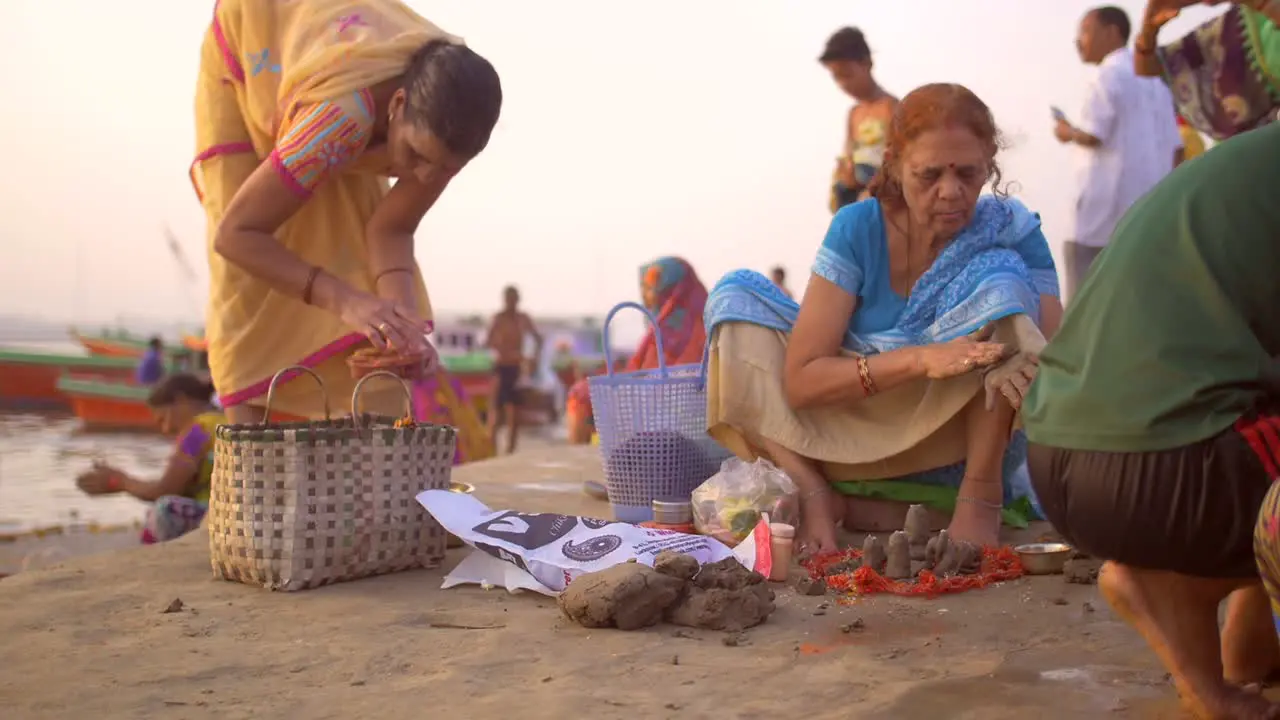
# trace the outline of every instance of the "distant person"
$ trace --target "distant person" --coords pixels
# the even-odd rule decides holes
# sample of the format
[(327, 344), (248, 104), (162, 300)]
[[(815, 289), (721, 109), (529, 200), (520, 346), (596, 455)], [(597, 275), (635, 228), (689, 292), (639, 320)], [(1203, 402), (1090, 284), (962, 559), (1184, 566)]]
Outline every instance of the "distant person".
[[(688, 262), (680, 257), (664, 257), (640, 267), (640, 293), (643, 305), (657, 318), (666, 364), (670, 366), (701, 362), (706, 336), (702, 321), (708, 292)], [(581, 378), (571, 387), (567, 399), (565, 416), (569, 443), (588, 444), (596, 431), (587, 378)], [(623, 368), (615, 368), (618, 373), (658, 368), (659, 354), (654, 329), (646, 323), (647, 331), (636, 350)]]
[(1132, 26), (1126, 13), (1118, 7), (1106, 6), (1090, 10), (1080, 22), (1076, 44), (1082, 62), (1099, 67), (1086, 92), (1084, 108), (1075, 124), (1064, 117), (1057, 118), (1053, 133), (1060, 142), (1078, 147), (1083, 161), (1075, 213), (1075, 228), (1072, 237), (1064, 242), (1066, 293), (1068, 301), (1074, 296), (1099, 253), (1106, 246), (1119, 221), (1129, 207), (1165, 177), (1179, 161), (1182, 144), (1177, 129), (1172, 95), (1162, 82), (1135, 75), (1133, 56), (1127, 48)]
[(1280, 107), (1280, 97), (1275, 93), (1274, 69), (1280, 66), (1280, 30), (1280, 3), (1263, 0), (1234, 0), (1227, 12), (1214, 16), (1181, 37), (1163, 46), (1158, 44), (1158, 34), (1165, 24), (1177, 17), (1183, 8), (1195, 5), (1223, 5), (1222, 1), (1178, 0), (1148, 0), (1135, 44), (1135, 69), (1138, 75), (1162, 79), (1173, 91), (1180, 115), (1191, 128), (1218, 141), (1273, 122)]
[(163, 341), (158, 337), (151, 337), (135, 369), (135, 382), (140, 385), (152, 385), (162, 379), (165, 373), (165, 362)]
[(887, 130), (899, 100), (881, 88), (872, 75), (873, 63), (870, 49), (861, 30), (844, 26), (829, 38), (819, 61), (831, 74), (839, 88), (856, 101), (847, 118), (845, 148), (837, 160), (831, 192), (830, 208), (833, 212), (866, 196), (868, 185), (883, 163)]
[(213, 389), (211, 384), (191, 374), (181, 373), (168, 376), (153, 389), (147, 401), (162, 432), (178, 439), (166, 467), (158, 480), (140, 480), (105, 463), (95, 462), (93, 468), (76, 478), (78, 487), (87, 494), (96, 496), (123, 492), (153, 504), (147, 515), (141, 539), (145, 545), (172, 540), (198, 528), (207, 510), (213, 466), (212, 450), (216, 426), (228, 422), (225, 416), (211, 408)]
[[(515, 286), (507, 286), (503, 292), (503, 309), (494, 316), (486, 336), (486, 347), (495, 352), (495, 387), (488, 415), (488, 428), (496, 447), (499, 422), (504, 417), (508, 434), (507, 443), (507, 454), (514, 453), (517, 445), (518, 423), (519, 383), (527, 368), (531, 371), (542, 357), (543, 340), (530, 316), (519, 309), (520, 294)], [(535, 352), (532, 358), (526, 359), (524, 355), (524, 343), (529, 336), (535, 340)]]
[(781, 266), (775, 266), (771, 272), (771, 279), (773, 283), (779, 287), (788, 298), (793, 298), (792, 292), (787, 288), (786, 281), (786, 270)]
[[(503, 92), (492, 64), (398, 0), (311, 0), (289, 3), (224, 0), (214, 4), (213, 20), (204, 37), (196, 91), (196, 158), (190, 174), (208, 217), (211, 297), (206, 330), (212, 376), (230, 416), (237, 423), (260, 421), (271, 378), (283, 367), (301, 364), (313, 367), (323, 380), (330, 398), (349, 397), (355, 384), (345, 360), (368, 344), (397, 351), (403, 374), (415, 380), (431, 373), (439, 358), (426, 337), (432, 310), (414, 254), (414, 231), (453, 178), (486, 147), (499, 114)], [(287, 377), (273, 395), (273, 409), (285, 414), (314, 418), (324, 417), (324, 395), (306, 378), (299, 382)], [(389, 382), (375, 382), (361, 398), (368, 411), (397, 416), (403, 412), (403, 395)]]

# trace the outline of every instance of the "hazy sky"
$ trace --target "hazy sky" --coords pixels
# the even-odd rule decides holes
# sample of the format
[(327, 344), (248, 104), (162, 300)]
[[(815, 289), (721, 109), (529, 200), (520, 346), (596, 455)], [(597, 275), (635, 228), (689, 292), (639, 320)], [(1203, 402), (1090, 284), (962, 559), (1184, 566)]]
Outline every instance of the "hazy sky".
[[(502, 76), (506, 99), (500, 124), (487, 151), (458, 177), (419, 230), (417, 254), (437, 309), (490, 310), (505, 283), (516, 282), (534, 313), (598, 313), (636, 295), (637, 265), (656, 256), (678, 253), (691, 261), (708, 287), (727, 269), (784, 264), (801, 287), (828, 222), (827, 187), (849, 104), (815, 60), (827, 36), (840, 25), (855, 24), (868, 34), (881, 84), (898, 95), (929, 81), (965, 83), (991, 105), (1012, 146), (1000, 159), (1025, 203), (1043, 214), (1047, 234), (1056, 247), (1067, 228), (1074, 184), (1070, 153), (1051, 137), (1050, 105), (1077, 117), (1087, 74), (1072, 46), (1078, 19), (1093, 3), (1076, 0), (696, 0), (662, 0), (639, 4), (582, 0), (411, 0), (410, 5), (490, 58)], [(212, 1), (106, 3), (87, 0), (4, 0), (8, 19), (0, 28), (0, 131), (6, 145), (0, 183), (0, 310), (86, 322), (129, 316), (197, 319), (205, 291), (204, 217), (186, 176), (194, 148), (193, 96), (200, 42), (211, 17)], [(191, 289), (163, 243), (163, 225), (173, 227), (202, 280)], [(1167, 37), (1183, 33), (1210, 12), (1199, 8), (1165, 30)], [(1143, 3), (1120, 1), (1136, 21)]]

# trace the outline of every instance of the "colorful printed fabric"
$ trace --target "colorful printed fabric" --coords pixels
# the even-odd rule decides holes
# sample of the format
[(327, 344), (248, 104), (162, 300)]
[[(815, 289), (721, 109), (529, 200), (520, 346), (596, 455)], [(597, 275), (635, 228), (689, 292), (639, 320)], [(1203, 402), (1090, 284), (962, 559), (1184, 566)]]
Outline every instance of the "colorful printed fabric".
[(1280, 478), (1280, 418), (1264, 415), (1239, 420), (1234, 427), (1247, 441), (1272, 479), (1271, 488), (1265, 497), (1255, 526), (1254, 551), (1260, 575), (1269, 598), (1278, 635), (1280, 635), (1280, 482), (1275, 481)]
[(487, 428), (480, 420), (460, 381), (441, 369), (436, 375), (416, 381), (413, 386), (414, 421), (453, 426), (457, 431), (457, 442), (454, 460), (454, 465), (491, 458), (495, 453), (494, 444)]
[[(660, 330), (665, 363), (669, 366), (700, 362), (706, 338), (702, 317), (707, 299), (707, 291), (688, 262), (679, 257), (664, 257), (640, 267), (642, 296), (653, 302), (647, 309), (656, 316)], [(565, 416), (570, 438), (589, 438), (595, 429), (587, 379), (582, 377), (570, 388), (566, 400)], [(659, 364), (654, 328), (649, 328), (633, 356), (621, 371), (626, 372), (657, 368)]]
[(219, 412), (210, 412), (197, 415), (192, 424), (179, 438), (176, 445), (176, 451), (194, 460), (198, 466), (196, 480), (187, 490), (184, 496), (206, 504), (209, 498), (213, 468), (213, 446), (216, 427), (227, 422), (226, 416)]
[(360, 156), (368, 145), (374, 125), (373, 112), (374, 104), (370, 94), (363, 89), (341, 100), (321, 102), (299, 112), (294, 122), (282, 129), (277, 143), (270, 156), (271, 162), (287, 185), (301, 197), (308, 198), (331, 175)]
[(199, 528), (200, 524), (208, 509), (207, 503), (181, 496), (162, 496), (156, 500), (147, 515), (141, 535), (142, 544), (153, 544), (173, 540)]
[(1184, 37), (1160, 49), (1159, 54), (1164, 70), (1164, 78), (1174, 97), (1180, 114), (1196, 129), (1218, 141), (1272, 122), (1280, 105), (1280, 32), (1266, 16), (1238, 5), (1232, 5), (1227, 12), (1208, 21)]

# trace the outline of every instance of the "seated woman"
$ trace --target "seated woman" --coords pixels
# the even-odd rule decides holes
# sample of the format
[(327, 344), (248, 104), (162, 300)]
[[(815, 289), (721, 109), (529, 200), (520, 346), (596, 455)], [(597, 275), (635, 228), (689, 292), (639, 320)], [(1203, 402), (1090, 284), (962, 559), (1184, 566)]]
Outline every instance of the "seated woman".
[(190, 374), (173, 374), (161, 381), (152, 391), (147, 401), (163, 433), (179, 438), (161, 478), (155, 481), (141, 480), (104, 463), (95, 463), (93, 468), (76, 479), (78, 487), (90, 496), (125, 492), (139, 499), (154, 503), (147, 516), (141, 538), (143, 543), (150, 544), (174, 539), (198, 528), (207, 510), (213, 466), (212, 449), (215, 427), (227, 421), (224, 415), (210, 408), (213, 389), (210, 383)]
[[(1280, 620), (1280, 408), (1280, 284), (1275, 281), (1280, 262), (1280, 207), (1274, 196), (1280, 180), (1280, 125), (1272, 125), (1230, 138), (1196, 160), (1179, 167), (1127, 211), (1055, 337), (1043, 351), (1038, 377), (1027, 395), (1024, 411), (1032, 482), (1049, 520), (1076, 547), (1104, 560), (1099, 587), (1116, 612), (1138, 630), (1170, 673), (1185, 705), (1199, 718), (1277, 718), (1280, 706), (1237, 686), (1264, 680), (1280, 669), (1280, 649), (1271, 615)], [(1219, 629), (1219, 605), (1226, 599), (1225, 623)]]
[[(705, 344), (705, 335), (702, 323), (703, 310), (707, 299), (707, 291), (687, 261), (677, 257), (662, 257), (640, 268), (640, 286), (643, 304), (658, 320), (666, 364), (670, 366), (700, 362)], [(568, 394), (565, 414), (569, 442), (576, 444), (590, 443), (595, 430), (587, 379), (583, 378), (574, 383)], [(654, 328), (647, 326), (647, 331), (636, 352), (618, 373), (658, 368), (659, 358)]]
[[(711, 337), (708, 378), (708, 421), (710, 434), (745, 460), (765, 454), (790, 475), (800, 488), (803, 514), (800, 541), (803, 553), (836, 550), (836, 524), (843, 518), (847, 529), (899, 530), (908, 502), (954, 511), (949, 528), (957, 540), (986, 545), (997, 543), (1002, 507), (1007, 520), (1018, 521), (1011, 484), (1023, 463), (1025, 440), (1010, 441), (1016, 405), (1034, 372), (1036, 353), (1052, 331), (1062, 313), (1054, 263), (1037, 217), (1012, 198), (978, 196), (989, 180), (999, 190), (997, 130), (990, 109), (968, 89), (955, 84), (933, 84), (914, 90), (898, 106), (890, 126), (885, 163), (871, 185), (872, 197), (839, 210), (819, 251), (802, 304), (798, 306), (764, 277), (749, 271), (730, 272), (711, 292), (704, 319)], [(851, 495), (847, 503), (837, 502), (835, 493)]]

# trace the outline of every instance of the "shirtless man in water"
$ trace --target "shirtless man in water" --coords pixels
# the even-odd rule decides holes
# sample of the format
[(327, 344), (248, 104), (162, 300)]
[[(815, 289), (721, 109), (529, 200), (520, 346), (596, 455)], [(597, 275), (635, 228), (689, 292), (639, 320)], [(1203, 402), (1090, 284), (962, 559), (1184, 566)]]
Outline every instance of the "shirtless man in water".
[(504, 309), (494, 316), (486, 337), (486, 346), (496, 354), (495, 372), (496, 384), (488, 417), (488, 426), (496, 448), (498, 426), (501, 416), (505, 416), (508, 433), (507, 454), (514, 453), (517, 442), (518, 421), (517, 417), (518, 391), (517, 387), (526, 360), (523, 355), (523, 347), (526, 336), (533, 336), (536, 346), (533, 361), (541, 357), (543, 340), (530, 317), (518, 309), (520, 297), (517, 288), (508, 285), (504, 290)]

